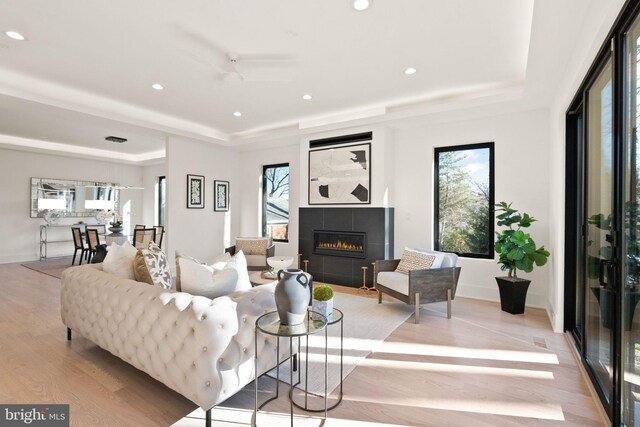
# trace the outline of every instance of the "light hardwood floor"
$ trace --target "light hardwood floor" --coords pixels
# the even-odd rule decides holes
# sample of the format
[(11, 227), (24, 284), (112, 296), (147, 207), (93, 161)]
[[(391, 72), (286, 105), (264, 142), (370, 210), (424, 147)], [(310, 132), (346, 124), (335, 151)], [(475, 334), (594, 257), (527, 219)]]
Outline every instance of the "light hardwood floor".
[[(553, 334), (544, 310), (528, 308), (525, 315), (514, 316), (501, 312), (496, 303), (459, 298), (453, 302), (453, 319), (446, 320), (444, 303), (426, 305), (421, 314), (421, 324), (415, 326), (412, 317), (388, 337), (380, 349), (363, 361), (344, 381), (344, 402), (330, 413), (326, 426), (598, 426), (604, 424), (562, 334)], [(0, 264), (0, 403), (69, 403), (71, 407), (71, 424), (79, 426), (130, 426), (203, 425), (201, 411), (191, 402), (77, 334), (69, 344), (66, 340), (66, 330), (60, 319), (59, 308), (60, 280), (22, 267), (18, 264)], [(252, 384), (214, 410), (214, 426), (248, 425), (253, 404)], [(270, 404), (258, 419), (260, 426), (288, 426), (288, 402), (284, 387), (279, 400)], [(319, 419), (297, 412), (296, 425), (319, 425)], [(259, 388), (275, 386), (266, 379)], [(386, 298), (384, 304), (398, 303)], [(370, 295), (372, 305), (376, 303), (375, 297)]]

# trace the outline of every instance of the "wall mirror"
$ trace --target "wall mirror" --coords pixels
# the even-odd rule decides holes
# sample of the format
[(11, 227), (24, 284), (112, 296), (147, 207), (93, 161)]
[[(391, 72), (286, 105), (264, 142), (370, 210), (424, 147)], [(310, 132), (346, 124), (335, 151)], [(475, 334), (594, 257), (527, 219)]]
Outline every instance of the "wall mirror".
[(109, 209), (118, 210), (119, 193), (118, 184), (114, 183), (87, 181), (79, 181), (43, 178), (31, 178), (31, 199), (30, 214), (31, 218), (43, 217), (45, 213), (55, 209), (63, 217), (93, 217), (100, 211)]

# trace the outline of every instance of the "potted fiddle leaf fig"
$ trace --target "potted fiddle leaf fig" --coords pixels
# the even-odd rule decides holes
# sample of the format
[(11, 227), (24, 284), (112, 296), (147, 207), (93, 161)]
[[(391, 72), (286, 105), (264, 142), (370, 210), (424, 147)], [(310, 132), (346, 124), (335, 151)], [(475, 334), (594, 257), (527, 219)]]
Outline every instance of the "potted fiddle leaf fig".
[(331, 316), (333, 312), (333, 290), (330, 286), (326, 285), (320, 285), (313, 288), (312, 312), (320, 314), (329, 320), (331, 320)]
[(538, 247), (529, 233), (522, 230), (529, 228), (536, 219), (526, 213), (520, 213), (511, 207), (511, 203), (501, 202), (496, 205), (497, 226), (506, 228), (496, 233), (495, 251), (499, 254), (498, 264), (501, 264), (501, 270), (509, 272), (507, 277), (496, 277), (500, 292), (501, 310), (514, 314), (524, 313), (527, 289), (532, 281), (517, 277), (517, 271), (521, 270), (529, 274), (537, 266), (543, 266), (551, 254), (542, 246)]

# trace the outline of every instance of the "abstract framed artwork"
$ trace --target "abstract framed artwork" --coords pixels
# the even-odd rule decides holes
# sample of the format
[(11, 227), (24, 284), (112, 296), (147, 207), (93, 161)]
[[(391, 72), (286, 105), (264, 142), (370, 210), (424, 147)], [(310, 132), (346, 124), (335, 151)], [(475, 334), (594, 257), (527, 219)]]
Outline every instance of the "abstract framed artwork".
[(309, 171), (308, 204), (313, 205), (340, 204), (371, 204), (371, 142), (353, 145), (332, 147), (309, 151)]
[(229, 211), (229, 181), (214, 180), (214, 211)]
[(187, 209), (200, 209), (204, 208), (204, 191), (205, 177), (198, 175), (193, 175), (187, 174)]

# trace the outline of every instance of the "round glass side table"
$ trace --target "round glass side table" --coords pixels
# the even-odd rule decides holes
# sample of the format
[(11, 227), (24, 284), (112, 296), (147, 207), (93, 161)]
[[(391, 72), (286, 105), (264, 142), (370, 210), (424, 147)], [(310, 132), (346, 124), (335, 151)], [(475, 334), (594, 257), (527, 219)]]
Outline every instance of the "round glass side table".
[[(280, 319), (278, 313), (274, 311), (265, 314), (259, 317), (256, 321), (256, 326), (254, 334), (255, 364), (254, 366), (256, 375), (255, 382), (255, 402), (253, 418), (253, 426), (257, 426), (257, 418), (258, 410), (279, 397), (280, 368), (280, 337), (289, 338), (289, 354), (293, 356), (293, 339), (304, 336), (308, 336), (319, 332), (325, 329), (325, 392), (327, 387), (328, 365), (328, 337), (326, 331), (327, 319), (319, 313), (314, 313), (313, 319), (311, 315), (313, 311), (308, 311), (307, 315), (303, 323), (296, 325), (285, 325), (280, 323)], [(258, 350), (258, 333), (260, 332), (277, 337), (276, 376), (276, 395), (258, 406), (258, 359), (259, 355)], [(290, 393), (291, 395), (294, 385), (293, 379), (294, 375), (294, 358), (290, 356)], [(293, 401), (290, 399), (290, 418), (291, 426), (293, 426)], [(325, 420), (327, 411), (326, 392), (325, 394)]]
[[(308, 412), (325, 412), (326, 418), (326, 412), (335, 408), (341, 403), (343, 395), (343, 313), (341, 310), (334, 308), (332, 314), (327, 317), (327, 327), (335, 324), (340, 323), (340, 379), (339, 390), (336, 402), (327, 407), (328, 393), (325, 382), (324, 400), (325, 404), (324, 408), (311, 407), (310, 403), (308, 387), (309, 367), (309, 356), (308, 335), (306, 336), (305, 349), (305, 382), (304, 393), (294, 393), (293, 389), (290, 391), (289, 396), (294, 406)], [(298, 381), (294, 386), (301, 384), (301, 369), (299, 369), (298, 376)], [(317, 399), (319, 396), (311, 392), (312, 399)], [(304, 402), (299, 404), (296, 400), (300, 401), (304, 395)], [(298, 354), (301, 354), (299, 340), (298, 347)], [(325, 378), (328, 382), (328, 377)], [(325, 328), (325, 333), (327, 332)]]

